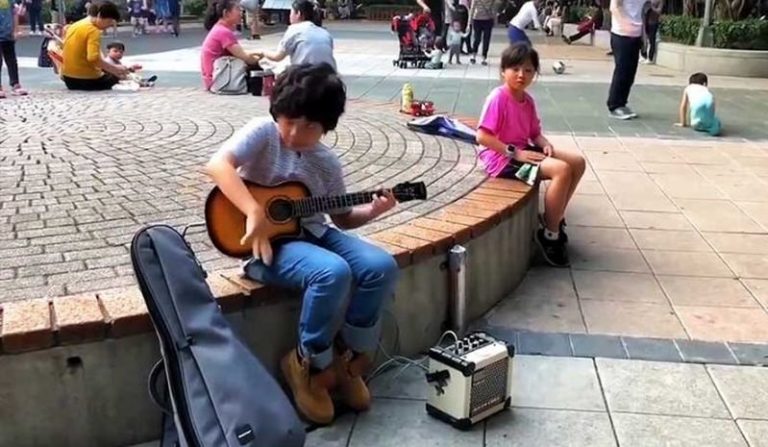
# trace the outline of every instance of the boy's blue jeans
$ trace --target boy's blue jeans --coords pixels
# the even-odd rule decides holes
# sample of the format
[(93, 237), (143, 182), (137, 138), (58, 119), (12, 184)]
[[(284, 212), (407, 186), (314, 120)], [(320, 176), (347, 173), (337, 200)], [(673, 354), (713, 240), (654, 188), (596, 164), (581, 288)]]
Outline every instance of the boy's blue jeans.
[(304, 289), (304, 293), (299, 325), (299, 345), (303, 356), (308, 357), (312, 366), (323, 370), (333, 362), (333, 342), (340, 326), (343, 343), (355, 352), (364, 352), (374, 350), (378, 342), (380, 330), (380, 314), (384, 299), (394, 293), (399, 270), (394, 258), (385, 251), (359, 238), (330, 227), (321, 238), (317, 238), (307, 232), (305, 238), (275, 245), (272, 264), (268, 267), (258, 260), (251, 260), (245, 267), (246, 275), (257, 281), (282, 287)]

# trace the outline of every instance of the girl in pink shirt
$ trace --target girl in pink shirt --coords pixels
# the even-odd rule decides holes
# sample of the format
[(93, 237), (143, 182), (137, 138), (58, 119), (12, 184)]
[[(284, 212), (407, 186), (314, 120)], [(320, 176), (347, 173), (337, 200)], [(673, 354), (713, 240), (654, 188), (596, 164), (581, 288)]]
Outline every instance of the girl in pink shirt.
[(539, 70), (539, 57), (537, 52), (527, 44), (517, 43), (505, 49), (501, 57), (501, 73), (505, 83), (492, 91), (487, 98), (478, 124), (477, 141), (481, 148), (479, 156), (490, 176), (515, 179), (515, 173), (526, 163), (539, 165), (539, 179), (552, 180), (545, 193), (545, 210), (541, 219), (543, 228), (538, 229), (535, 238), (547, 261), (553, 266), (566, 267), (569, 263), (566, 247), (567, 237), (563, 231), (565, 210), (585, 170), (585, 160), (581, 154), (565, 149), (556, 149), (543, 135), (533, 98), (525, 91), (531, 84)]
[(202, 46), (201, 53), (201, 72), (205, 89), (209, 91), (212, 84), (214, 62), (222, 56), (232, 56), (242, 60), (249, 66), (257, 66), (260, 59), (258, 55), (248, 53), (239, 45), (237, 37), (234, 32), (241, 19), (242, 9), (238, 0), (215, 0), (209, 7), (205, 17), (204, 27), (208, 32)]

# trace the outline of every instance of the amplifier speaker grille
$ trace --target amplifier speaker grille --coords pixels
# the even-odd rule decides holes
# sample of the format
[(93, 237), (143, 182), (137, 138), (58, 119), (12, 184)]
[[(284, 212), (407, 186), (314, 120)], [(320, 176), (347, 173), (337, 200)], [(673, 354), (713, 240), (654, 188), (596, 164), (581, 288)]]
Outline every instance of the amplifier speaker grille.
[(507, 358), (503, 358), (474, 373), (472, 379), (470, 407), (470, 418), (475, 416), (485, 411), (494, 406), (504, 402), (507, 394), (506, 392), (509, 362)]

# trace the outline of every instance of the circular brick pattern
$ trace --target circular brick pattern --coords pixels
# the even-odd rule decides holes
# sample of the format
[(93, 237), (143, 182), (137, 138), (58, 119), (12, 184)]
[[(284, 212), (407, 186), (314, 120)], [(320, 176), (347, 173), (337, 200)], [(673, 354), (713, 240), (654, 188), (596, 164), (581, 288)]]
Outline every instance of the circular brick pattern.
[[(133, 233), (143, 224), (160, 222), (178, 226), (201, 221), (203, 201), (212, 185), (200, 169), (211, 154), (251, 117), (267, 114), (267, 100), (250, 96), (218, 97), (196, 90), (168, 89), (137, 93), (102, 93), (36, 92), (33, 96), (0, 101), (0, 301), (78, 293), (134, 284), (127, 248)], [(354, 191), (392, 185), (402, 181), (419, 180), (428, 183), (429, 201), (404, 203), (390, 214), (358, 230), (363, 235), (385, 229), (427, 213), (466, 194), (484, 179), (471, 145), (411, 132), (404, 127), (407, 117), (396, 112), (394, 106), (351, 101), (337, 130), (328, 134), (324, 140), (341, 158), (349, 191)], [(189, 236), (206, 268), (217, 269), (236, 265), (235, 260), (223, 258), (209, 245), (205, 232), (192, 230)]]

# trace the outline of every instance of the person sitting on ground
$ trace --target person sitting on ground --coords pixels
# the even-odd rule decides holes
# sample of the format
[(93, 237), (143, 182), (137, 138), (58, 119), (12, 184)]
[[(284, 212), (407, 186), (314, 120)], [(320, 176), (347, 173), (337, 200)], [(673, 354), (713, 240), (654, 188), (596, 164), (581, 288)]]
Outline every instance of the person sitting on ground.
[(578, 24), (576, 33), (570, 36), (563, 36), (563, 41), (569, 45), (585, 36), (590, 34), (602, 28), (604, 19), (604, 15), (603, 10), (598, 0), (593, 0), (588, 14), (583, 21)]
[(333, 54), (334, 43), (332, 37), (328, 31), (313, 22), (317, 13), (315, 4), (309, 0), (294, 0), (290, 15), (290, 24), (278, 46), (277, 52), (266, 51), (256, 54), (272, 61), (279, 62), (289, 56), (291, 64), (311, 64), (326, 63), (336, 69), (336, 61)]
[(107, 46), (107, 54), (104, 59), (108, 63), (113, 65), (126, 67), (131, 72), (127, 75), (127, 81), (138, 84), (139, 87), (153, 87), (158, 77), (154, 75), (146, 79), (135, 73), (143, 68), (138, 64), (133, 64), (127, 67), (123, 65), (122, 61), (125, 51), (125, 45), (121, 42), (110, 42)]
[(558, 267), (569, 266), (569, 261), (566, 247), (567, 237), (564, 231), (564, 217), (566, 208), (585, 170), (585, 160), (581, 154), (564, 148), (556, 148), (543, 135), (534, 100), (526, 91), (533, 81), (540, 68), (538, 53), (526, 43), (517, 43), (506, 48), (501, 55), (501, 73), (504, 84), (491, 92), (486, 100), (478, 123), (477, 142), (482, 148), (478, 156), (484, 164), (487, 173), (493, 177), (515, 179), (518, 172), (528, 164), (537, 165), (540, 179), (552, 180), (544, 196), (545, 212), (540, 218), (543, 225), (537, 232), (535, 239), (548, 263)]
[(204, 22), (204, 26), (208, 33), (203, 43), (201, 53), (201, 69), (204, 86), (206, 90), (210, 90), (213, 83), (214, 64), (217, 59), (227, 56), (231, 56), (241, 60), (248, 66), (258, 66), (260, 57), (255, 54), (248, 54), (238, 42), (234, 31), (240, 21), (242, 10), (238, 0), (217, 0), (210, 5)]
[(63, 44), (61, 74), (64, 82), (69, 90), (109, 90), (129, 73), (126, 67), (112, 65), (102, 60), (101, 47), (101, 38), (102, 32), (115, 24), (120, 18), (119, 11), (116, 5), (108, 0), (88, 8), (90, 15), (74, 23), (67, 28)]
[(428, 69), (441, 69), (445, 66), (442, 61), (442, 57), (446, 54), (447, 50), (446, 46), (445, 41), (442, 37), (436, 37), (434, 45), (434, 49), (426, 51), (427, 56), (430, 57), (430, 61), (426, 63), (425, 68)]
[(685, 89), (683, 93), (679, 109), (679, 121), (677, 125), (683, 127), (689, 126), (695, 130), (708, 133), (713, 136), (719, 135), (721, 130), (721, 123), (715, 112), (715, 101), (714, 96), (708, 88), (708, 78), (706, 74), (702, 73), (693, 73), (689, 79), (689, 84)]
[[(547, 0), (542, 7), (540, 3), (537, 7), (541, 7), (538, 10), (538, 19), (540, 23), (544, 24), (551, 15), (553, 8), (553, 3), (551, 0)], [(542, 25), (542, 29), (546, 30), (545, 29)]]
[(555, 2), (552, 8), (551, 14), (547, 16), (544, 22), (543, 28), (548, 36), (558, 35), (562, 33), (562, 23), (563, 9), (559, 2)]
[(271, 96), (270, 117), (255, 118), (234, 134), (208, 162), (206, 170), (222, 191), (247, 217), (243, 243), (253, 247), (253, 257), (244, 266), (245, 275), (257, 281), (282, 287), (304, 289), (298, 332), (298, 345), (285, 355), (280, 366), (300, 413), (313, 423), (326, 424), (334, 419), (334, 407), (329, 391), (335, 384), (346, 404), (357, 412), (370, 408), (371, 398), (362, 376), (371, 364), (369, 353), (376, 349), (380, 334), (382, 305), (394, 292), (399, 272), (397, 263), (386, 251), (344, 230), (360, 227), (396, 206), (396, 200), (389, 190), (376, 196), (371, 203), (345, 209), (343, 213), (330, 216), (336, 227), (330, 225), (321, 213), (302, 219), (304, 237), (272, 243), (263, 234), (268, 223), (264, 209), (247, 190), (242, 178), (268, 186), (291, 180), (302, 182), (314, 196), (339, 195), (346, 193), (341, 162), (336, 155), (320, 141), (324, 134), (334, 129), (345, 109), (346, 88), (333, 67), (326, 63), (290, 65), (276, 80)]

